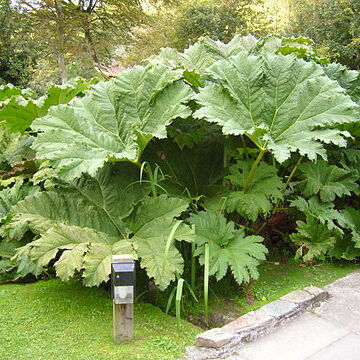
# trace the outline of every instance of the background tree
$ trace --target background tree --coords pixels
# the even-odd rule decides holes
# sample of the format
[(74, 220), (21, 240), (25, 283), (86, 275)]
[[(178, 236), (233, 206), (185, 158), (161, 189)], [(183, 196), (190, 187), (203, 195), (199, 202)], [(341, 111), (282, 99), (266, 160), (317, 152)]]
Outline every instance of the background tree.
[(289, 34), (307, 36), (313, 39), (323, 50), (327, 52), (332, 61), (336, 61), (346, 65), (354, 69), (360, 69), (360, 0), (317, 0), (293, 1), (292, 15), (294, 17), (289, 30)]
[(33, 72), (37, 57), (37, 46), (35, 42), (25, 36), (28, 30), (30, 25), (27, 18), (23, 18), (11, 4), (11, 0), (0, 0), (0, 84), (11, 83), (18, 86), (26, 86)]
[(129, 34), (132, 27), (140, 23), (144, 20), (145, 13), (140, 0), (67, 0), (65, 3), (72, 20), (77, 26), (79, 30), (81, 38), (85, 39), (88, 54), (94, 63), (97, 63), (111, 59), (114, 49), (119, 46), (126, 44), (129, 39)]
[(31, 21), (31, 27), (28, 35), (34, 38), (36, 42), (42, 47), (41, 58), (37, 68), (37, 75), (33, 82), (38, 83), (42, 81), (46, 88), (51, 83), (66, 82), (68, 78), (79, 75), (92, 78), (96, 73), (95, 67), (100, 63), (110, 64), (115, 53), (129, 42), (129, 33), (131, 28), (143, 20), (144, 10), (140, 1), (136, 0), (26, 0), (17, 0), (21, 10), (21, 15)]
[(195, 43), (200, 36), (208, 36), (215, 40), (219, 40), (227, 42), (237, 33), (246, 34), (251, 29), (250, 20), (253, 16), (253, 10), (251, 7), (251, 1), (246, 1), (226, 0), (219, 3), (215, 3), (211, 1), (197, 2), (193, 2), (182, 7), (179, 16), (175, 22), (175, 28), (177, 36), (176, 47), (179, 49), (184, 49), (191, 43)]
[(240, 1), (232, 0), (223, 0), (219, 1), (209, 0), (202, 0), (198, 1), (190, 0), (182, 0), (151, 8), (153, 9), (148, 16), (145, 24), (134, 28), (132, 33), (134, 37), (133, 43), (128, 49), (128, 55), (124, 61), (125, 65), (137, 63), (141, 63), (142, 60), (159, 51), (161, 47), (171, 47), (182, 50), (197, 41), (200, 36), (208, 36), (215, 40), (219, 40), (227, 42), (237, 33), (244, 35), (251, 33), (259, 36), (267, 33), (270, 25), (265, 15), (264, 4), (263, 0), (244, 0)]

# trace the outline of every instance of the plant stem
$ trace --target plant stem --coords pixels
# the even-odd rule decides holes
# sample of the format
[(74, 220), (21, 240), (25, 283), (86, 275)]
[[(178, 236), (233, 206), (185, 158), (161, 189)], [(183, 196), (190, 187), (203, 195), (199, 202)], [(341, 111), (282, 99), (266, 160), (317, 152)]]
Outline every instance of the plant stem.
[(223, 166), (224, 170), (226, 168), (228, 164), (228, 160), (227, 158), (228, 154), (228, 150), (226, 144), (226, 139), (224, 145), (223, 160)]
[(248, 159), (248, 156), (247, 149), (244, 137), (244, 135), (241, 135), (241, 139), (244, 151), (245, 160), (246, 159)]
[(260, 227), (255, 233), (254, 235), (256, 235), (260, 233), (266, 225), (266, 222), (263, 222), (263, 223)]
[(290, 174), (285, 184), (285, 185), (284, 192), (292, 179), (298, 167), (301, 163), (303, 159), (303, 156), (301, 156), (298, 160), (296, 164)]
[(196, 260), (194, 255), (195, 249), (196, 246), (194, 242), (191, 245), (191, 288), (194, 292), (195, 290), (195, 286), (196, 268)]
[(279, 231), (281, 230), (273, 229), (274, 232), (279, 234), (280, 236), (281, 234), (282, 239), (286, 238), (287, 235), (283, 232)]
[(243, 190), (244, 192), (248, 190), (251, 186), (254, 179), (256, 170), (261, 160), (266, 152), (266, 149), (261, 149), (256, 159), (251, 168), (248, 176), (244, 185)]
[(176, 317), (179, 324), (181, 317), (181, 303), (183, 291), (183, 287), (184, 279), (182, 279), (182, 278), (178, 280), (176, 294), (176, 299), (175, 297), (176, 305)]
[(247, 305), (251, 305), (254, 303), (255, 299), (255, 295), (253, 285), (254, 281), (252, 279), (251, 281), (244, 283), (243, 283), (242, 287), (244, 292)]
[[(229, 138), (226, 135), (224, 143), (223, 158), (223, 169), (226, 169), (229, 161), (228, 156), (227, 138)], [(226, 180), (224, 176), (223, 178), (222, 183), (225, 187), (226, 184)]]
[(210, 261), (209, 254), (209, 244), (207, 243), (203, 246), (205, 246), (205, 251), (204, 258), (205, 256), (204, 263), (204, 297), (205, 317), (207, 324), (208, 322), (208, 301), (209, 281), (209, 259)]

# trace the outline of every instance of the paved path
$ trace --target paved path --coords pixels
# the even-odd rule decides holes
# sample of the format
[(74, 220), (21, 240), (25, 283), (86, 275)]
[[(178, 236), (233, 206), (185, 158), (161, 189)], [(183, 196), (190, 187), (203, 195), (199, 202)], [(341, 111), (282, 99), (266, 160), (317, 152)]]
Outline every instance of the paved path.
[(357, 271), (325, 287), (332, 297), (315, 310), (306, 313), (284, 325), (273, 332), (253, 342), (231, 348), (229, 355), (220, 358), (230, 360), (360, 360), (360, 271)]

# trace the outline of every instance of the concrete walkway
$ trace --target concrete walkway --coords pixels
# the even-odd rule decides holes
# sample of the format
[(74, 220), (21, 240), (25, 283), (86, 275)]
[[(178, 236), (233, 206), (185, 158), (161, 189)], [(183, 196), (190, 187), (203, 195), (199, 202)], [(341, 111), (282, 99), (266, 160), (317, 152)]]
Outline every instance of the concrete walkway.
[(331, 297), (319, 307), (314, 310), (310, 311), (287, 323), (273, 332), (250, 343), (239, 345), (230, 349), (228, 353), (220, 359), (235, 360), (360, 360), (360, 269), (325, 287)]

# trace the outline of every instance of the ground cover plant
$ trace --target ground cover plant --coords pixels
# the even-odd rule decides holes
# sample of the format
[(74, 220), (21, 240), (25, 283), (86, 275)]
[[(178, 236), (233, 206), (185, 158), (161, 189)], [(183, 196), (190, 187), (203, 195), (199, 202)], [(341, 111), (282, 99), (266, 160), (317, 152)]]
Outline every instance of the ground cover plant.
[(19, 135), (33, 138), (30, 148), (36, 159), (36, 169), (30, 176), (5, 182), (0, 197), (12, 199), (5, 209), (1, 228), (4, 268), (15, 267), (14, 276), (37, 275), (54, 270), (62, 280), (78, 279), (88, 286), (99, 285), (109, 280), (111, 255), (121, 253), (133, 253), (141, 270), (146, 272), (148, 286), (157, 288), (169, 295), (169, 307), (176, 294), (178, 315), (182, 291), (189, 291), (194, 299), (199, 288), (207, 305), (210, 279), (232, 278), (235, 286), (247, 284), (259, 277), (258, 266), (268, 255), (293, 256), (308, 264), (318, 261), (338, 259), (355, 260), (360, 254), (358, 196), (359, 74), (336, 64), (330, 64), (314, 52), (308, 39), (286, 39), (275, 35), (260, 39), (236, 36), (228, 45), (205, 38), (181, 53), (168, 48), (149, 59), (149, 64), (125, 70), (112, 79), (91, 86), (69, 104), (53, 106), (21, 126), (5, 117), (4, 128), (8, 137)]

